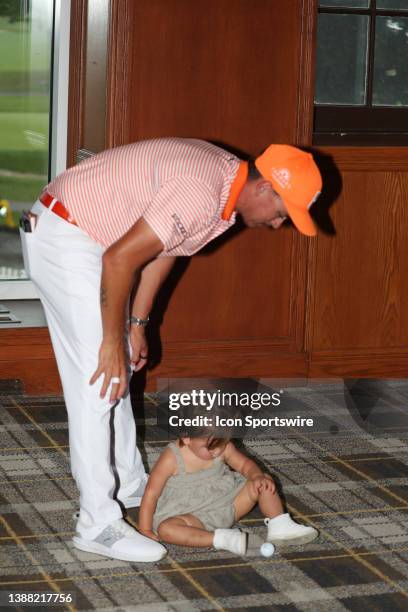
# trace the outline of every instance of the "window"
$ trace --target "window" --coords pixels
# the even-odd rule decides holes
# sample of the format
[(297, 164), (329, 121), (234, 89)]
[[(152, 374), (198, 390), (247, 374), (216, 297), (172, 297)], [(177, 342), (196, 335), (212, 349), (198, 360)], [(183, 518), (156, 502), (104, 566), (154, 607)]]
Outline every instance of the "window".
[(314, 144), (408, 144), (408, 0), (319, 0), (317, 43), (314, 133)]
[(69, 26), (70, 0), (15, 0), (7, 3), (0, 0), (0, 210), (0, 299), (36, 298), (35, 289), (24, 272), (18, 227), (21, 211), (30, 208), (44, 186), (49, 182), (50, 178), (64, 169), (66, 162), (66, 138)]

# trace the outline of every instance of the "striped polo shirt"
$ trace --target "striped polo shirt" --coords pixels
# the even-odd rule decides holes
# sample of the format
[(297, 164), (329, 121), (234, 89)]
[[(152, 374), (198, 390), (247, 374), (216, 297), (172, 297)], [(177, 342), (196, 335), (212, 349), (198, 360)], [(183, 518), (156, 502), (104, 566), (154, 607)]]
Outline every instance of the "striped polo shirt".
[(92, 239), (104, 246), (108, 247), (120, 238), (141, 218), (146, 221), (163, 244), (164, 248), (162, 255), (192, 255), (235, 223), (235, 212), (228, 221), (221, 218), (222, 212), (228, 197), (232, 183), (238, 171), (240, 160), (232, 154), (210, 143), (196, 139), (162, 138), (139, 142), (106, 150), (85, 160), (56, 177), (46, 188), (49, 193), (63, 203), (77, 223)]

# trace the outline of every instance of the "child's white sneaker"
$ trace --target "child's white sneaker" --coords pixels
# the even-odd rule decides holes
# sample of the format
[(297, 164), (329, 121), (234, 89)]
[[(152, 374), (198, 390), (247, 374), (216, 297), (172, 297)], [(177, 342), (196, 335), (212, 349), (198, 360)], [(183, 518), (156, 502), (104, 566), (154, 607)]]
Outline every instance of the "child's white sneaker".
[(243, 556), (246, 555), (248, 534), (237, 529), (216, 529), (214, 532), (214, 536), (213, 545), (215, 549), (227, 550), (235, 554)]
[(304, 544), (312, 541), (318, 537), (319, 533), (315, 528), (297, 523), (292, 518), (287, 512), (274, 518), (265, 518), (264, 521), (268, 528), (267, 541), (277, 545), (287, 545)]

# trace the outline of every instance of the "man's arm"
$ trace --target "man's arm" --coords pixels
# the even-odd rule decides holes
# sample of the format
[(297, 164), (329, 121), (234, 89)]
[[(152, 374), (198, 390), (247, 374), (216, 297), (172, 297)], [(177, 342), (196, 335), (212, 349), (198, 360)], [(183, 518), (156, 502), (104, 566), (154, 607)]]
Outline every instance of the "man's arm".
[[(142, 319), (147, 319), (151, 310), (158, 291), (175, 263), (176, 257), (162, 257), (157, 258), (150, 262), (143, 268), (138, 286), (135, 294), (131, 311), (132, 316)], [(144, 327), (133, 324), (130, 328), (130, 332), (129, 336), (132, 349), (132, 366), (135, 372), (139, 370), (147, 363), (148, 348)]]
[(140, 280), (133, 302), (131, 311), (133, 316), (146, 319), (151, 311), (155, 297), (162, 284), (167, 277), (176, 260), (176, 257), (163, 257), (155, 259), (147, 264), (142, 271)]
[(112, 377), (120, 378), (120, 383), (113, 384), (110, 397), (112, 403), (122, 396), (127, 387), (127, 377), (124, 346), (125, 312), (134, 275), (145, 265), (163, 250), (163, 244), (144, 219), (140, 219), (123, 237), (106, 250), (103, 256), (100, 296), (103, 332), (103, 338), (100, 350), (98, 367), (90, 380), (90, 384), (94, 384), (103, 373), (104, 380), (101, 390), (100, 397), (104, 398)]

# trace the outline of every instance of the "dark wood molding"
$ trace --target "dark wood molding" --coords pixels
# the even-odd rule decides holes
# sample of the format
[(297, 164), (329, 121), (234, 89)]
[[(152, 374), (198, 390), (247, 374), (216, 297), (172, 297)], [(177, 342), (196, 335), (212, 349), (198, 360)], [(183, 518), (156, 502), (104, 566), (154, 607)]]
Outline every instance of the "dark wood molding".
[(266, 351), (258, 350), (238, 352), (232, 348), (215, 354), (210, 351), (197, 353), (193, 355), (186, 355), (175, 352), (171, 355), (167, 349), (165, 358), (162, 363), (147, 374), (147, 390), (154, 390), (158, 378), (214, 377), (221, 376), (230, 378), (249, 377), (257, 378), (261, 377), (268, 378), (274, 377), (303, 378), (307, 377), (308, 365), (308, 359), (306, 354), (281, 351)]
[[(351, 377), (387, 377), (391, 378), (408, 377), (408, 354), (402, 347), (385, 350), (379, 349), (368, 349), (364, 351), (349, 349), (309, 352), (292, 352), (277, 345), (242, 340), (231, 342), (216, 342), (166, 343), (165, 351), (162, 362), (147, 373), (147, 390), (155, 391), (157, 378), (176, 377), (209, 377), (222, 375), (226, 377), (248, 377), (327, 378), (332, 376)], [(59, 376), (47, 328), (1, 329), (3, 351), (0, 357), (0, 379), (16, 379), (21, 381), (25, 393), (30, 395), (62, 393)]]
[(300, 25), (299, 60), (298, 99), (296, 126), (295, 143), (299, 146), (308, 146), (312, 145), (313, 127), (315, 68), (315, 62), (317, 22), (317, 0), (301, 0), (301, 10), (299, 11)]
[(133, 24), (135, 4), (132, 0), (111, 0), (110, 9), (110, 22), (108, 44), (109, 51), (107, 73), (107, 103), (106, 126), (106, 147), (109, 148), (126, 144), (129, 131), (129, 106), (131, 102), (128, 98), (128, 83), (132, 68), (132, 40), (131, 36), (132, 30), (129, 24)]
[(306, 272), (307, 278), (306, 280), (307, 290), (305, 298), (305, 313), (303, 347), (303, 351), (309, 351), (312, 346), (312, 338), (313, 340), (315, 318), (314, 315), (315, 293), (315, 278), (318, 241), (318, 237), (309, 240), (307, 255), (307, 268)]
[(365, 352), (335, 351), (315, 352), (311, 353), (308, 376), (312, 378), (336, 376), (341, 377), (357, 378), (361, 377), (378, 378), (408, 378), (408, 352), (399, 350), (397, 351), (371, 351)]
[(77, 163), (77, 152), (81, 146), (83, 135), (83, 104), (84, 78), (84, 67), (86, 43), (87, 1), (88, 0), (72, 0), (71, 5), (70, 46), (69, 89), (68, 137), (67, 146), (67, 164), (69, 168)]
[[(315, 69), (315, 43), (317, 27), (317, 0), (301, 0), (301, 8), (299, 12), (300, 27), (298, 81), (298, 94), (296, 124), (295, 142), (298, 146), (311, 147), (313, 132), (313, 112)], [(307, 331), (310, 324), (307, 308), (310, 297), (311, 278), (310, 273), (312, 256), (311, 251), (315, 240), (309, 239), (296, 232), (293, 242), (291, 272), (292, 270), (292, 298), (293, 312), (295, 320), (295, 335), (294, 348), (300, 351), (304, 351), (308, 343), (308, 335)], [(298, 272), (293, 275), (294, 268)]]
[(37, 359), (34, 363), (31, 357), (23, 360), (21, 357), (14, 361), (10, 360), (6, 362), (0, 362), (0, 379), (12, 379), (20, 381), (22, 385), (24, 394), (29, 395), (62, 395), (62, 389), (56, 363), (54, 358), (44, 359)]
[(309, 240), (293, 229), (294, 233), (292, 243), (290, 274), (290, 281), (291, 285), (290, 294), (290, 301), (289, 348), (294, 351), (304, 352), (304, 330), (306, 315), (306, 299), (308, 291), (307, 286), (307, 270), (308, 244)]
[[(308, 359), (306, 354), (291, 352), (278, 343), (258, 342), (247, 340), (239, 340), (228, 342), (215, 341), (201, 342), (167, 342), (161, 363), (147, 373), (148, 390), (155, 390), (156, 378), (163, 377), (217, 376), (222, 372), (225, 377), (270, 377), (274, 376), (307, 377)], [(25, 393), (32, 395), (62, 393), (59, 376), (49, 334), (47, 328), (30, 328), (20, 329), (14, 328), (1, 331), (3, 352), (0, 356), (0, 379), (17, 379), (21, 381)]]
[(339, 170), (349, 172), (359, 172), (363, 171), (372, 172), (381, 172), (385, 171), (408, 172), (408, 147), (363, 147), (357, 146), (355, 147), (319, 147), (315, 150), (322, 154), (321, 162), (324, 166), (325, 161), (325, 157), (332, 158)]

